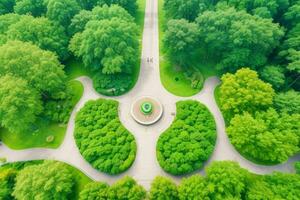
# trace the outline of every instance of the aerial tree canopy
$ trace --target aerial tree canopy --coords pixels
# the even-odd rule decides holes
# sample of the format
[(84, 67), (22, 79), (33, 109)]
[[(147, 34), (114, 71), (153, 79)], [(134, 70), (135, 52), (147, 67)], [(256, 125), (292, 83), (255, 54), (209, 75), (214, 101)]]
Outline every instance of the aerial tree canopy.
[(16, 199), (25, 200), (40, 199), (65, 200), (69, 199), (74, 185), (72, 174), (65, 165), (65, 164), (53, 161), (46, 161), (42, 164), (29, 166), (20, 171), (17, 176), (16, 181), (15, 187), (13, 195)]
[(299, 22), (300, 24), (300, 14), (299, 16), (300, 10), (300, 1), (296, 0), (295, 1), (291, 1), (293, 2), (291, 6), (289, 7), (287, 11), (284, 15), (285, 22), (287, 26), (292, 27), (298, 24)]
[(213, 151), (216, 139), (216, 128), (213, 116), (211, 114), (207, 108), (199, 102), (190, 100), (191, 101), (181, 101), (176, 103), (177, 109), (177, 114), (175, 120), (167, 130), (161, 134), (158, 140), (156, 148), (157, 158), (160, 165), (165, 171), (174, 175), (179, 175), (189, 173), (199, 169), (203, 167), (203, 163), (208, 159)]
[(289, 157), (294, 155), (300, 151), (300, 114), (289, 115), (285, 113), (278, 113), (273, 109), (271, 108), (266, 111), (256, 112), (253, 116), (248, 113), (234, 116), (230, 123), (230, 126), (226, 129), (231, 142), (239, 152), (240, 152), (246, 157), (258, 162), (267, 163), (281, 163), (287, 161)]
[(263, 67), (260, 73), (260, 75), (261, 79), (271, 84), (276, 90), (280, 90), (285, 84), (285, 73), (284, 75), (285, 70), (282, 66), (278, 66), (270, 65), (272, 66), (267, 66)]
[(1, 0), (0, 3), (0, 15), (13, 12), (13, 8), (15, 4), (15, 0)]
[(87, 184), (84, 188), (80, 193), (79, 198), (79, 200), (106, 200), (108, 197), (108, 193), (109, 185), (105, 183), (99, 182), (94, 182)]
[(277, 93), (274, 98), (274, 106), (278, 111), (279, 112), (286, 112), (290, 114), (295, 114), (300, 113), (300, 92), (294, 90), (290, 90), (286, 92)]
[(68, 27), (71, 22), (71, 20), (81, 9), (81, 8), (77, 2), (76, 0), (47, 0), (47, 8), (46, 17), (51, 20), (56, 22), (65, 27)]
[(23, 15), (31, 15), (36, 17), (41, 16), (46, 12), (46, 6), (44, 2), (44, 0), (16, 0), (16, 5), (15, 3), (14, 9), (15, 13)]
[(180, 200), (189, 199), (193, 200), (191, 199), (199, 200), (204, 199), (207, 194), (206, 189), (207, 188), (205, 178), (200, 175), (196, 174), (198, 175), (194, 175), (187, 178), (183, 178), (178, 188), (178, 195)]
[(64, 28), (58, 25), (44, 17), (36, 18), (29, 16), (22, 16), (20, 20), (9, 27), (7, 33), (6, 31), (7, 40), (18, 40), (26, 42), (31, 42), (36, 45), (45, 50), (49, 50), (57, 53), (60, 59), (65, 60), (68, 56), (68, 38), (65, 33)]
[(17, 133), (23, 132), (28, 130), (29, 126), (36, 120), (36, 116), (40, 114), (42, 110), (42, 101), (40, 100), (40, 96), (37, 91), (30, 86), (27, 81), (20, 78), (9, 75), (5, 75), (0, 77), (0, 122), (2, 127), (7, 128), (10, 132)]
[(149, 194), (149, 199), (152, 200), (178, 200), (178, 193), (176, 184), (170, 179), (165, 177), (157, 176), (153, 181), (151, 184), (151, 188)]
[(200, 41), (205, 44), (206, 50), (216, 58), (220, 62), (217, 66), (218, 69), (224, 71), (229, 71), (233, 72), (243, 66), (251, 66), (251, 68), (257, 68), (263, 66), (267, 61), (267, 57), (273, 50), (273, 49), (279, 45), (280, 40), (284, 34), (283, 29), (277, 24), (273, 23), (271, 19), (265, 19), (248, 14), (244, 11), (237, 11), (233, 8), (228, 8), (226, 9), (218, 9), (215, 11), (207, 11), (200, 15), (196, 20), (199, 27), (199, 31)]
[(11, 169), (3, 169), (5, 170), (0, 170), (0, 199), (5, 200), (11, 200), (13, 199), (12, 195), (13, 189), (15, 182), (15, 178), (17, 173), (15, 170)]
[(45, 93), (50, 95), (65, 90), (65, 82), (66, 76), (62, 66), (59, 61), (55, 53), (48, 51), (43, 50), (36, 46), (30, 43), (23, 42), (17, 41), (10, 41), (0, 47), (0, 75), (10, 74), (15, 77), (19, 77), (25, 79), (31, 87), (35, 89), (41, 93)]
[(194, 23), (190, 23), (186, 20), (185, 19), (181, 19), (179, 20), (170, 20), (167, 25), (167, 30), (166, 28), (164, 39), (163, 41), (166, 48), (171, 59), (181, 66), (185, 67), (187, 59), (188, 61), (189, 59), (190, 54), (196, 47), (197, 49), (199, 33), (198, 30), (198, 26)]
[(117, 18), (130, 22), (134, 22), (134, 18), (123, 8), (117, 5), (113, 5), (109, 6), (105, 5), (101, 7), (100, 6), (94, 7), (92, 11), (82, 10), (76, 15), (74, 17), (71, 21), (72, 21), (70, 25), (69, 30), (72, 34), (84, 31), (84, 29), (87, 23), (92, 20), (105, 20), (103, 19), (109, 20), (113, 18)]
[(75, 34), (70, 43), (70, 49), (76, 57), (80, 57), (86, 67), (94, 71), (100, 71), (105, 74), (127, 73), (131, 73), (138, 60), (138, 33), (136, 24), (118, 18), (114, 18), (110, 20), (90, 21), (86, 26), (84, 32)]
[(87, 102), (84, 107), (80, 110), (76, 117), (75, 124), (76, 124), (74, 136), (80, 152), (87, 161), (90, 162), (93, 167), (103, 172), (110, 174), (118, 174), (128, 169), (132, 164), (135, 159), (136, 151), (136, 144), (134, 136), (127, 130), (124, 127), (119, 120), (118, 115), (118, 102), (111, 100), (99, 99), (94, 101), (92, 100)]
[(253, 71), (248, 68), (242, 68), (234, 74), (228, 73), (222, 76), (222, 84), (220, 87), (220, 100), (221, 108), (225, 115), (225, 117), (232, 117), (233, 114), (242, 113), (246, 111), (252, 113), (260, 109), (266, 108), (272, 104), (275, 93), (270, 84), (266, 83), (259, 79), (257, 72)]

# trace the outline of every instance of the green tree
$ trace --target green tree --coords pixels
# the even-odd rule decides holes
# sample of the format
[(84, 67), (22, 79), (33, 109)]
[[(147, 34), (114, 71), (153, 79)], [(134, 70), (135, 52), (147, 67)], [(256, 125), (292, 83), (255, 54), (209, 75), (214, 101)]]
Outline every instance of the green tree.
[(283, 67), (279, 66), (274, 66), (270, 65), (272, 66), (267, 66), (263, 67), (260, 73), (261, 79), (271, 84), (275, 89), (279, 90), (284, 86), (285, 82), (285, 76), (284, 71), (285, 71)]
[(15, 4), (15, 0), (1, 0), (0, 3), (0, 15), (13, 12), (13, 8)]
[(275, 93), (270, 84), (264, 82), (258, 78), (257, 72), (253, 71), (248, 68), (242, 68), (234, 74), (227, 73), (221, 77), (222, 83), (220, 87), (220, 100), (221, 108), (225, 115), (225, 117), (232, 117), (233, 114), (237, 113), (241, 113), (247, 111), (251, 113), (269, 106), (272, 105), (273, 99)]
[(108, 195), (108, 199), (121, 200), (141, 200), (145, 199), (146, 195), (146, 192), (144, 188), (136, 183), (136, 181), (130, 177), (126, 176), (125, 177), (121, 179), (114, 184), (109, 188)]
[(15, 13), (20, 14), (29, 14), (36, 17), (38, 16), (42, 16), (46, 11), (46, 7), (44, 3), (44, 0), (16, 0), (16, 5), (15, 3), (14, 9)]
[(85, 67), (91, 68), (94, 71), (100, 71), (105, 74), (126, 73), (131, 73), (138, 60), (138, 33), (136, 24), (116, 18), (110, 20), (90, 21), (86, 26), (84, 32), (75, 34), (70, 43), (70, 49), (76, 57), (82, 58)]
[(0, 170), (0, 199), (5, 200), (13, 200), (13, 198), (11, 195), (13, 191), (13, 186), (14, 188), (16, 174), (17, 174), (15, 170), (11, 169), (2, 169), (4, 170)]
[(61, 25), (65, 27), (68, 27), (71, 22), (71, 20), (81, 9), (79, 5), (76, 0), (48, 0), (47, 4), (47, 8), (46, 17), (53, 21), (57, 22)]
[(300, 113), (300, 92), (299, 92), (292, 90), (288, 90), (290, 91), (279, 93), (277, 93), (274, 98), (274, 106), (278, 111), (279, 112), (288, 112), (289, 114), (293, 114)]
[(79, 198), (79, 200), (107, 200), (108, 198), (108, 193), (109, 187), (106, 183), (98, 182), (94, 182), (87, 184), (84, 188), (80, 193)]
[(33, 200), (31, 199), (42, 200), (48, 199), (57, 200), (65, 200), (69, 199), (69, 195), (72, 193), (72, 189), (74, 185), (72, 174), (68, 169), (65, 164), (53, 161), (45, 161), (43, 164), (35, 165), (27, 167), (19, 172), (17, 176), (14, 190), (13, 195), (17, 200)]
[(95, 101), (88, 101), (82, 109), (78, 113), (75, 120), (75, 132), (74, 134), (76, 142), (80, 152), (87, 161), (90, 162), (93, 167), (103, 172), (110, 174), (118, 174), (128, 169), (132, 164), (135, 159), (136, 151), (136, 144), (134, 136), (120, 123), (118, 116), (118, 102), (113, 100), (99, 99)]
[(25, 80), (9, 75), (4, 75), (6, 76), (1, 76), (0, 81), (0, 118), (1, 126), (7, 128), (10, 132), (14, 132), (19, 133), (28, 130), (29, 126), (36, 120), (36, 116), (40, 114), (42, 110), (42, 103), (39, 95), (35, 90), (31, 88)]
[(207, 195), (205, 178), (199, 175), (194, 175), (188, 178), (184, 178), (178, 188), (179, 199), (182, 200), (204, 200)]
[(213, 117), (207, 108), (199, 102), (190, 100), (191, 101), (180, 101), (176, 103), (177, 113), (175, 120), (169, 128), (160, 135), (156, 147), (157, 159), (160, 165), (165, 171), (174, 175), (179, 175), (189, 173), (199, 169), (203, 167), (203, 163), (208, 159), (213, 151), (216, 139), (216, 126)]
[(165, 177), (164, 177), (159, 176), (155, 178), (152, 183), (151, 186), (149, 197), (150, 200), (178, 200), (178, 193), (176, 184), (170, 179)]
[(297, 25), (299, 22), (300, 24), (300, 15), (299, 17), (300, 9), (300, 1), (294, 1), (294, 3), (289, 7), (287, 11), (284, 15), (284, 17), (286, 25), (291, 27)]
[(87, 23), (92, 20), (105, 20), (103, 19), (109, 20), (113, 18), (119, 18), (126, 21), (130, 22), (134, 22), (134, 18), (123, 8), (117, 5), (113, 5), (109, 6), (105, 5), (101, 7), (99, 6), (98, 6), (94, 8), (90, 11), (84, 10), (81, 11), (76, 15), (73, 18), (69, 28), (70, 33), (75, 34), (75, 33), (84, 31), (84, 29)]
[(295, 165), (295, 167), (296, 173), (300, 175), (300, 162), (296, 162)]
[(1, 15), (0, 16), (0, 45), (6, 43), (7, 39), (6, 33), (10, 26), (11, 25), (16, 23), (20, 20), (21, 16), (16, 14), (10, 13), (9, 14)]
[(6, 33), (8, 40), (18, 40), (26, 42), (31, 42), (36, 45), (45, 50), (49, 50), (57, 53), (58, 56), (63, 60), (68, 57), (68, 48), (67, 50), (68, 43), (68, 39), (64, 31), (64, 28), (43, 17), (37, 18), (30, 16), (24, 16), (16, 23), (11, 25)]
[(221, 200), (226, 199), (242, 199), (242, 195), (246, 192), (247, 188), (247, 184), (248, 172), (240, 167), (236, 162), (228, 161), (222, 161), (220, 162), (213, 162), (206, 170), (206, 175), (207, 187), (209, 199)]
[(0, 47), (0, 75), (11, 74), (14, 76), (22, 78), (28, 81), (29, 85), (34, 88), (41, 93), (44, 93), (44, 96), (50, 95), (59, 92), (64, 91), (65, 87), (65, 81), (66, 77), (64, 72), (63, 67), (58, 60), (56, 55), (50, 51), (46, 51), (42, 50), (38, 47), (29, 43), (17, 41), (10, 41)]
[(241, 115), (237, 115), (231, 120), (230, 125), (226, 130), (231, 142), (240, 153), (249, 158), (258, 162), (267, 163), (281, 163), (287, 161), (289, 157), (294, 155), (299, 152), (300, 142), (300, 115), (298, 114), (289, 115), (285, 113), (280, 114), (271, 108), (266, 111), (260, 112), (256, 112), (252, 117), (248, 112)]
[(233, 8), (229, 8), (225, 9), (219, 9), (215, 11), (207, 11), (202, 14), (196, 19), (199, 29), (200, 42), (204, 44), (206, 51), (214, 56), (218, 62), (217, 68), (224, 71), (234, 71), (242, 66), (250, 66), (253, 68), (257, 68), (262, 66), (267, 62), (267, 57), (273, 50), (273, 49), (279, 45), (280, 40), (284, 34), (283, 30), (278, 24), (274, 24), (271, 19), (265, 19), (248, 14), (244, 11), (237, 11)]
[(194, 23), (190, 23), (186, 20), (185, 19), (181, 19), (179, 20), (170, 20), (167, 25), (167, 28), (165, 32), (165, 36), (163, 41), (165, 46), (168, 51), (168, 53), (172, 60), (173, 60), (180, 65), (184, 67), (185, 67), (187, 60), (189, 60), (190, 52), (197, 48), (198, 42), (198, 36), (199, 34), (197, 25)]

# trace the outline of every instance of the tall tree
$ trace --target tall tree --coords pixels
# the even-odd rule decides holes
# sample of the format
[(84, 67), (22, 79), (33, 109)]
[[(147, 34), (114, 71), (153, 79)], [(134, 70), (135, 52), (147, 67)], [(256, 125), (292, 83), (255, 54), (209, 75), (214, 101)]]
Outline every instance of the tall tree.
[(264, 67), (263, 67), (260, 73), (260, 77), (265, 81), (271, 84), (273, 87), (274, 88), (278, 90), (282, 88), (284, 86), (285, 82), (285, 76), (284, 72), (285, 72), (284, 68), (280, 66), (266, 66)]
[(189, 61), (190, 52), (197, 48), (198, 42), (198, 36), (199, 34), (197, 25), (194, 23), (190, 23), (186, 20), (184, 19), (180, 19), (182, 20), (170, 20), (167, 25), (167, 28), (165, 32), (164, 43), (164, 45), (168, 51), (168, 53), (172, 60), (183, 67), (186, 67), (187, 61), (188, 59)]
[(1, 126), (7, 128), (10, 132), (19, 133), (28, 129), (32, 123), (36, 121), (36, 116), (40, 114), (42, 110), (42, 103), (39, 95), (35, 90), (30, 87), (26, 81), (20, 78), (14, 77), (10, 75), (4, 75), (6, 76), (1, 76), (0, 81), (0, 118)]
[(65, 164), (54, 161), (45, 161), (43, 164), (35, 165), (27, 167), (19, 172), (16, 179), (15, 190), (14, 188), (13, 196), (18, 200), (46, 199), (59, 200), (66, 200), (70, 198), (70, 194), (72, 193), (72, 189), (74, 184), (71, 172), (68, 169)]
[(15, 4), (15, 0), (1, 0), (0, 3), (0, 15), (8, 13), (13, 12), (13, 8)]
[(46, 7), (44, 3), (44, 0), (16, 0), (16, 4), (14, 7), (14, 9), (15, 13), (20, 14), (29, 14), (36, 17), (38, 16), (42, 16), (46, 11)]
[(274, 24), (271, 19), (263, 19), (257, 16), (253, 16), (243, 11), (237, 11), (233, 8), (228, 8), (226, 9), (218, 9), (215, 11), (207, 11), (198, 17), (196, 21), (199, 26), (200, 36), (201, 41), (205, 44), (207, 51), (214, 55), (219, 62), (217, 66), (220, 70), (233, 72), (234, 71), (242, 66), (249, 66), (252, 68), (256, 68), (262, 66), (266, 63), (268, 55), (272, 52), (274, 48), (278, 46), (280, 40), (284, 34), (283, 30), (278, 24)]
[(285, 24), (290, 27), (292, 27), (298, 24), (299, 22), (300, 24), (300, 14), (299, 16), (300, 10), (300, 1), (296, 1), (298, 0), (294, 1), (290, 7), (289, 7), (287, 11), (284, 15)]
[(36, 45), (40, 47), (41, 49), (53, 51), (57, 53), (60, 59), (65, 60), (68, 56), (68, 48), (67, 50), (68, 42), (68, 38), (65, 33), (64, 28), (43, 17), (37, 18), (30, 16), (23, 16), (20, 20), (14, 24), (11, 25), (6, 33), (8, 40), (18, 40), (26, 42), (31, 42)]
[(90, 21), (86, 26), (84, 32), (75, 34), (70, 43), (70, 49), (74, 54), (76, 56), (82, 58), (84, 65), (94, 71), (100, 71), (105, 74), (127, 73), (131, 73), (138, 60), (138, 47), (137, 28), (136, 24), (116, 18), (110, 20)]
[(299, 92), (292, 90), (288, 90), (290, 91), (279, 93), (277, 93), (274, 98), (274, 105), (278, 112), (288, 112), (289, 114), (293, 114), (300, 113), (300, 92)]

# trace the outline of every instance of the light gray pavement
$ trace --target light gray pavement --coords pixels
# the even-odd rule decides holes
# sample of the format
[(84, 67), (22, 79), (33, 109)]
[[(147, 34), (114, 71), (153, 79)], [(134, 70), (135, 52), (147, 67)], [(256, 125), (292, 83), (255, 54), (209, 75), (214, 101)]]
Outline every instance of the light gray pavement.
[[(175, 103), (180, 100), (191, 99), (197, 100), (206, 105), (213, 114), (216, 122), (218, 135), (216, 146), (213, 154), (207, 163), (217, 160), (233, 160), (239, 162), (241, 166), (253, 172), (260, 174), (270, 173), (275, 170), (285, 172), (293, 172), (293, 168), (292, 163), (296, 160), (300, 160), (300, 155), (291, 158), (287, 163), (274, 166), (261, 166), (250, 162), (243, 158), (233, 147), (226, 136), (224, 120), (214, 99), (214, 89), (219, 83), (219, 79), (215, 77), (208, 78), (205, 82), (203, 90), (198, 94), (190, 98), (176, 97), (165, 90), (160, 81), (159, 66), (159, 50), (158, 27), (158, 0), (146, 0), (146, 8), (144, 29), (142, 45), (141, 69), (138, 81), (135, 87), (128, 94), (118, 97), (112, 97), (120, 102), (119, 111), (120, 120), (126, 128), (134, 134), (137, 144), (137, 152), (136, 159), (131, 168), (127, 171), (117, 176), (110, 176), (93, 169), (89, 163), (84, 160), (76, 146), (73, 136), (75, 115), (87, 100), (102, 98), (108, 98), (101, 95), (96, 92), (93, 87), (92, 82), (88, 77), (81, 77), (77, 79), (84, 85), (84, 92), (82, 97), (72, 112), (70, 120), (68, 124), (66, 136), (61, 146), (57, 149), (49, 149), (39, 148), (24, 150), (12, 150), (3, 145), (0, 146), (0, 157), (6, 157), (8, 162), (41, 159), (53, 159), (65, 162), (79, 169), (88, 176), (95, 180), (113, 183), (121, 177), (127, 175), (134, 177), (138, 182), (148, 189), (152, 180), (159, 175), (172, 177), (177, 183), (182, 177), (171, 176), (163, 171), (160, 167), (156, 159), (156, 143), (160, 134), (169, 127), (175, 117), (171, 113), (176, 112), (176, 107)], [(142, 96), (152, 96), (161, 102), (164, 107), (164, 114), (159, 122), (150, 126), (143, 126), (134, 121), (130, 114), (131, 105), (135, 100)], [(152, 63), (147, 62), (148, 57), (153, 59)], [(203, 174), (203, 169), (198, 172)]]

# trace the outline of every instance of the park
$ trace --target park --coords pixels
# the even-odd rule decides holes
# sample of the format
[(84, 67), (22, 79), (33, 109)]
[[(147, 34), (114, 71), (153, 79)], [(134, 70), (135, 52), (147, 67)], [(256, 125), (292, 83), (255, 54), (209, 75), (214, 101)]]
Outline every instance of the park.
[(296, 0), (215, 0), (0, 0), (0, 199), (7, 200), (202, 200), (222, 200), (226, 199), (247, 200), (300, 200), (300, 1)]

